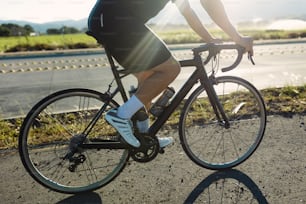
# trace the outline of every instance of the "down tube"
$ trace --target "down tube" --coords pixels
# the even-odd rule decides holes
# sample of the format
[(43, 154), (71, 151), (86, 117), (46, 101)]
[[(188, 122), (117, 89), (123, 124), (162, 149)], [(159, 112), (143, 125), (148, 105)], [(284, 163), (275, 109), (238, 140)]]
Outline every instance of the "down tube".
[(198, 68), (197, 70), (194, 71), (194, 72), (183, 86), (179, 91), (171, 102), (165, 109), (163, 112), (151, 126), (149, 130), (149, 134), (153, 136), (157, 134), (157, 133), (161, 127), (168, 119), (173, 112), (178, 106), (182, 101), (184, 98), (193, 87), (198, 81), (200, 73), (201, 73)]

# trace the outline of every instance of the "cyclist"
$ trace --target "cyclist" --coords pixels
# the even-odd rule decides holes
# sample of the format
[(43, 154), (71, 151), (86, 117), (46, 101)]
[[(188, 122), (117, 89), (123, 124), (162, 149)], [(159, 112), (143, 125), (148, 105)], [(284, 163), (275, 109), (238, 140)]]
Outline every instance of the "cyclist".
[[(162, 40), (156, 36), (154, 32), (144, 24), (159, 13), (170, 0), (98, 0), (92, 10), (88, 19), (88, 28), (97, 40), (107, 48), (118, 63), (122, 65), (126, 72), (131, 73), (138, 79), (138, 88), (136, 93), (125, 103), (117, 109), (113, 109), (108, 112), (105, 117), (108, 122), (118, 131), (126, 142), (135, 147), (139, 147), (140, 143), (133, 133), (131, 121), (132, 116), (138, 111), (144, 107), (148, 110), (152, 100), (164, 90), (176, 78), (180, 71), (180, 67), (177, 61), (171, 54), (169, 50)], [(252, 56), (253, 52), (253, 43), (252, 38), (241, 36), (230, 22), (227, 16), (222, 3), (220, 0), (201, 0), (201, 4), (216, 24), (220, 26), (236, 43), (242, 45)], [(203, 25), (198, 17), (190, 6), (188, 0), (172, 0), (193, 30), (207, 43), (220, 41), (212, 36)], [(159, 138), (159, 143), (162, 148), (172, 143), (173, 137), (166, 137), (164, 138)]]

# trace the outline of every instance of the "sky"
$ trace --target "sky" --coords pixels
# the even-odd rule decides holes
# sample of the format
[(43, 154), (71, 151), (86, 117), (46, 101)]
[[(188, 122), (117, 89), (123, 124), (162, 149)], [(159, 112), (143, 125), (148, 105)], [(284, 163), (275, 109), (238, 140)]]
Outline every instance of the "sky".
[[(63, 20), (79, 20), (87, 17), (96, 0), (0, 0), (0, 20), (22, 20), (37, 23), (42, 23)], [(297, 18), (302, 16), (306, 17), (306, 0), (222, 0), (230, 18), (234, 21), (238, 21), (254, 19), (279, 18)], [(196, 10), (200, 13), (202, 17), (208, 19), (207, 15), (200, 8), (199, 0), (190, 0), (191, 3)], [(173, 5), (171, 6), (168, 5), (166, 8), (169, 13), (176, 13), (177, 11)]]

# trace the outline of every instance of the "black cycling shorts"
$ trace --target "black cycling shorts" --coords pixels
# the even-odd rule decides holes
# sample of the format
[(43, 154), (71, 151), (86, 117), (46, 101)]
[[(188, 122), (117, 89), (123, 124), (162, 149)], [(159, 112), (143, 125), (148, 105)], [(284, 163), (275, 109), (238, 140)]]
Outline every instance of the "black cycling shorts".
[(136, 17), (130, 12), (120, 5), (109, 3), (102, 3), (107, 1), (98, 1), (91, 13), (88, 20), (88, 26), (90, 31), (94, 33), (96, 38), (105, 46), (116, 60), (127, 72), (132, 73), (148, 70), (156, 66), (161, 64), (170, 58), (171, 54), (169, 50), (162, 40), (158, 38), (152, 30), (146, 26), (142, 20)]

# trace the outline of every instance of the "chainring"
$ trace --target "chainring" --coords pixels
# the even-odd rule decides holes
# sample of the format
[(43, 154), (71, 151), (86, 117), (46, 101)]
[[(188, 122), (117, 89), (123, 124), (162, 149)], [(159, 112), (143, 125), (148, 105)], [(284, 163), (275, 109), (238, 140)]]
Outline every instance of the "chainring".
[(133, 148), (131, 151), (131, 156), (133, 160), (143, 163), (151, 161), (158, 155), (160, 148), (159, 143), (157, 137), (154, 137), (146, 135), (142, 135), (139, 139), (141, 143), (141, 146), (138, 148)]

